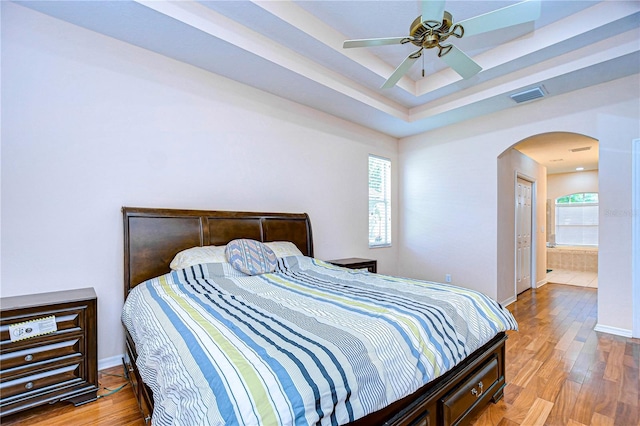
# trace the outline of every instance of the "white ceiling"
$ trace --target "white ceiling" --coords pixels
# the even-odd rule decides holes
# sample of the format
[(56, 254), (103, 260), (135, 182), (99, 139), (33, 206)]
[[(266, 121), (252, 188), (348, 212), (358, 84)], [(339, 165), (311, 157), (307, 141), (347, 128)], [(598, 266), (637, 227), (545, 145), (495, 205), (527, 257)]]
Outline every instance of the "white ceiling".
[(516, 149), (547, 168), (547, 173), (551, 174), (577, 172), (579, 167), (585, 171), (598, 170), (599, 150), (599, 144), (598, 140), (579, 134), (563, 132), (552, 132), (539, 135), (535, 135), (520, 142), (515, 148)]
[[(50, 0), (17, 2), (27, 7), (207, 70), (396, 137), (408, 136), (485, 114), (518, 106), (508, 95), (540, 85), (549, 97), (640, 72), (640, 1), (571, 1), (543, 0), (541, 16), (537, 21), (458, 40), (453, 42), (483, 67), (483, 71), (469, 80), (463, 80), (437, 58), (435, 50), (426, 50), (423, 77), (421, 59), (393, 89), (378, 89), (415, 46), (400, 45), (357, 49), (342, 49), (344, 39), (406, 36), (411, 22), (420, 14), (420, 3), (414, 0), (346, 1), (191, 1), (72, 1)], [(446, 6), (455, 22), (516, 3), (512, 1), (472, 1), (448, 0)], [(544, 98), (530, 102), (545, 102)]]

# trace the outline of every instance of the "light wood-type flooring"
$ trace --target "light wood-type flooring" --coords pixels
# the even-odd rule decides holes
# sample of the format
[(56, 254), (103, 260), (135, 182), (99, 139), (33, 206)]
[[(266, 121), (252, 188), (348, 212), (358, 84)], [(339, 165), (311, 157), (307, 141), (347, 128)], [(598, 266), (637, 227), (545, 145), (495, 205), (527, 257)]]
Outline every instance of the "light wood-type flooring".
[(503, 399), (480, 413), (475, 425), (509, 426), (522, 425), (603, 426), (610, 425), (633, 426), (640, 425), (640, 340), (621, 337), (593, 331), (597, 321), (597, 289), (559, 284), (547, 284), (536, 290), (530, 290), (520, 295), (517, 302), (508, 307), (519, 322), (519, 332), (509, 332), (507, 347), (506, 386)]
[[(475, 420), (474, 424), (480, 426), (551, 425), (574, 426), (588, 425), (601, 426), (612, 425), (631, 426), (640, 425), (640, 340), (624, 338), (594, 331), (597, 319), (597, 289), (556, 284), (547, 284), (539, 289), (527, 291), (520, 296), (517, 302), (509, 306), (519, 323), (519, 332), (509, 332), (507, 348), (506, 386), (503, 399), (496, 404), (491, 404)], [(144, 426), (131, 390), (122, 375), (122, 366), (101, 371), (99, 378), (103, 396), (95, 402), (78, 407), (62, 403), (39, 408), (2, 419), (2, 425), (59, 426), (91, 425), (108, 426)], [(124, 388), (114, 393), (108, 393), (124, 384)]]

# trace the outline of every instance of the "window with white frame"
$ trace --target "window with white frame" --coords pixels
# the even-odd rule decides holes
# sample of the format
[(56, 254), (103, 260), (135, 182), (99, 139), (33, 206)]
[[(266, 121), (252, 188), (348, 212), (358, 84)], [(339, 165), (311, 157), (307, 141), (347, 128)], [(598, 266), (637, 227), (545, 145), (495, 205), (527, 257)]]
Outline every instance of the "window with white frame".
[(561, 245), (586, 246), (598, 246), (598, 193), (576, 193), (557, 198), (555, 203), (556, 219), (556, 244)]
[(369, 170), (368, 174), (369, 188), (369, 247), (382, 247), (391, 245), (391, 160), (373, 155), (369, 155)]

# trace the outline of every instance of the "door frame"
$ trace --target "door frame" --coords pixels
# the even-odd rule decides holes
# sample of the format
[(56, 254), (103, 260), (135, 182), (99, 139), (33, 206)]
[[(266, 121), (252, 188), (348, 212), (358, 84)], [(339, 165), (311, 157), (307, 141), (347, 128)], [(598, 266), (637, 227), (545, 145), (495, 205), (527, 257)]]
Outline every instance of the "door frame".
[[(531, 239), (530, 262), (529, 261), (531, 286), (532, 289), (537, 288), (537, 224), (537, 182), (535, 178), (516, 170), (514, 176), (514, 203), (517, 203), (517, 192), (518, 178), (530, 182), (532, 186), (531, 193)], [(516, 300), (518, 295), (517, 286), (517, 235), (518, 226), (517, 221), (517, 208), (514, 208), (514, 222), (513, 259), (514, 271), (513, 280), (514, 296)]]
[(640, 338), (640, 139), (634, 139), (632, 142), (632, 240), (632, 313), (633, 320), (632, 325), (632, 337), (636, 338)]

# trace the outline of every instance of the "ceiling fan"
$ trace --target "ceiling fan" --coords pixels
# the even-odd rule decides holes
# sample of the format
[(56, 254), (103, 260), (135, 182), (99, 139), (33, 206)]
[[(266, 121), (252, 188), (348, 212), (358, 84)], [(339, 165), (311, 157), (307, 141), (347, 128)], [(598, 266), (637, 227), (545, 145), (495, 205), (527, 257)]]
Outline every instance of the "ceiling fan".
[(462, 21), (454, 24), (452, 15), (445, 8), (445, 0), (421, 0), (422, 15), (417, 17), (410, 26), (409, 36), (401, 37), (348, 40), (344, 42), (343, 48), (371, 47), (376, 46), (412, 43), (420, 48), (407, 56), (380, 88), (392, 88), (410, 68), (416, 60), (422, 56), (424, 49), (438, 48), (438, 55), (442, 60), (462, 77), (466, 79), (472, 77), (483, 69), (462, 51), (452, 44), (441, 44), (451, 36), (460, 38), (536, 20), (540, 14), (540, 0), (528, 0)]

